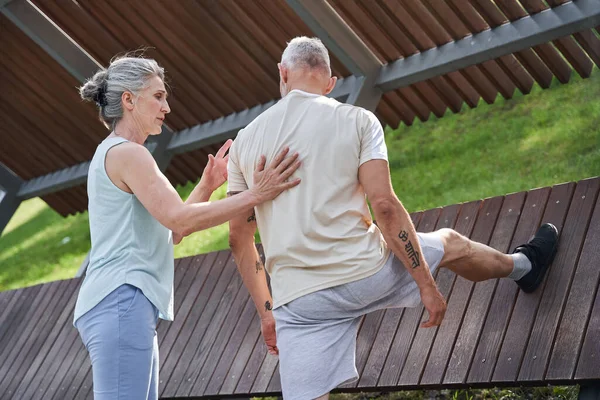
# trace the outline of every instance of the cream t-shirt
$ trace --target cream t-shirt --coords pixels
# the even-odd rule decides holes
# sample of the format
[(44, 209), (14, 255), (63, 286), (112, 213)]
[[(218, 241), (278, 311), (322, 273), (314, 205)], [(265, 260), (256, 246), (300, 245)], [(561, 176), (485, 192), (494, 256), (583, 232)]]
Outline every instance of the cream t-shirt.
[(379, 229), (372, 222), (364, 191), (358, 180), (358, 167), (371, 159), (388, 159), (382, 126), (373, 113), (362, 108), (342, 103), (324, 96), (294, 90), (258, 117), (239, 133), (231, 148), (228, 166), (228, 192), (243, 191), (253, 186), (253, 173), (261, 155), (265, 155), (268, 163), (287, 145), (291, 152), (298, 152), (302, 163), (291, 179), (299, 177), (303, 180), (298, 186), (284, 192), (275, 199), (255, 207), (256, 218), (266, 258), (265, 268), (270, 275), (274, 309), (308, 293), (361, 279), (374, 274), (382, 268), (390, 253)]

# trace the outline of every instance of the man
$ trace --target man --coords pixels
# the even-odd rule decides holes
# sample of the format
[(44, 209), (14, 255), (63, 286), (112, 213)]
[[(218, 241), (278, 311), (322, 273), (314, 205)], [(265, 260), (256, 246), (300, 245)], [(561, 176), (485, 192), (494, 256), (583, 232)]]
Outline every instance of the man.
[[(430, 315), (421, 327), (439, 326), (444, 316), (446, 304), (431, 275), (436, 268), (445, 267), (472, 281), (504, 277), (513, 278), (524, 291), (533, 291), (538, 286), (556, 251), (559, 234), (554, 226), (546, 224), (541, 227), (533, 240), (517, 249), (514, 254), (506, 255), (482, 244), (474, 242), (450, 229), (424, 234), (416, 233), (409, 215), (396, 196), (392, 187), (382, 126), (372, 112), (325, 97), (334, 87), (336, 80), (331, 74), (328, 52), (320, 40), (301, 37), (292, 40), (284, 51), (279, 65), (281, 100), (241, 131), (231, 148), (228, 170), (230, 196), (253, 186), (252, 174), (264, 153), (269, 161), (282, 149), (288, 147), (299, 154), (302, 165), (293, 176), (302, 179), (300, 185), (257, 207), (254, 211), (230, 221), (230, 244), (239, 270), (261, 316), (263, 337), (271, 354), (279, 354), (281, 383), (285, 399), (327, 399), (329, 391), (341, 384), (358, 378), (355, 363), (356, 333), (361, 316), (374, 310), (393, 307), (414, 307), (421, 301)], [(254, 234), (258, 224), (266, 258), (264, 268), (254, 245)], [(370, 201), (378, 226), (373, 223), (364, 194)], [(272, 296), (267, 285), (264, 269), (270, 277)]]

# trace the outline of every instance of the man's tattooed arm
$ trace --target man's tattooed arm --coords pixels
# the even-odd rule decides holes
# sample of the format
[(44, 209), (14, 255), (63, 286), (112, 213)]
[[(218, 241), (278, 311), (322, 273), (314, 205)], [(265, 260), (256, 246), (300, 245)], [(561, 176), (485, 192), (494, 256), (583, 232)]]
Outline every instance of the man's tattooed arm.
[[(272, 305), (272, 298), (267, 284), (264, 264), (255, 246), (254, 235), (257, 228), (254, 210), (250, 210), (236, 217), (230, 221), (230, 233), (229, 242), (238, 270), (242, 277), (244, 284), (250, 293), (254, 302), (257, 311), (261, 319), (273, 318), (271, 313)], [(229, 197), (236, 193), (229, 193)]]
[(403, 230), (398, 234), (399, 239), (405, 242), (404, 248), (406, 253), (411, 262), (412, 269), (421, 266), (419, 258), (421, 254), (415, 250), (412, 242), (408, 238), (408, 233)]

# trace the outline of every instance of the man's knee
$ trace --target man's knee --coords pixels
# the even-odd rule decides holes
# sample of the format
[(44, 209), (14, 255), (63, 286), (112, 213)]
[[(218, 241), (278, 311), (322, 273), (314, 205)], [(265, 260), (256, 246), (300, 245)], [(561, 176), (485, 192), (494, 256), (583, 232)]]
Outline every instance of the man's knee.
[(470, 240), (464, 236), (452, 229), (444, 228), (438, 231), (444, 246), (444, 256), (442, 260), (442, 264), (455, 261), (462, 258), (469, 257), (473, 250)]

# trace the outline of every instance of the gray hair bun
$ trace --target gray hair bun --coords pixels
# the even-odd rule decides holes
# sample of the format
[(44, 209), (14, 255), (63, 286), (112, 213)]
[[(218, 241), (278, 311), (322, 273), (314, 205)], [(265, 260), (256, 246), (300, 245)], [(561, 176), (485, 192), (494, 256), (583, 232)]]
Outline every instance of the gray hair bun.
[(97, 106), (101, 108), (107, 105), (106, 95), (108, 82), (108, 74), (107, 70), (99, 70), (96, 74), (83, 85), (80, 89), (80, 95), (82, 99), (95, 102)]

